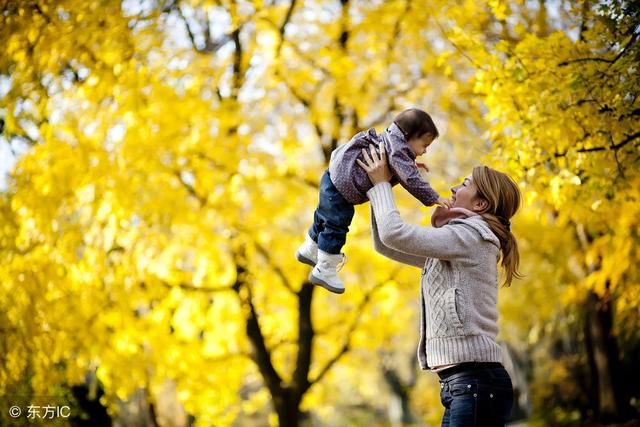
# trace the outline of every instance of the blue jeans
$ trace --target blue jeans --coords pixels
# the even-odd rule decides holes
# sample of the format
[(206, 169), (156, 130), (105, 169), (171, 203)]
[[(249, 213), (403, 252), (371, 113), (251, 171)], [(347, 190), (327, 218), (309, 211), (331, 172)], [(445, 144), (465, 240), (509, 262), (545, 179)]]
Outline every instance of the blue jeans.
[(514, 398), (512, 384), (509, 375), (502, 365), (498, 363), (489, 363), (471, 362), (461, 364), (439, 372), (441, 388), (440, 398), (445, 410), (441, 426), (446, 427), (470, 427), (474, 426), (483, 427), (505, 426), (506, 422), (510, 419)]
[(339, 254), (346, 241), (346, 237), (355, 212), (354, 206), (345, 200), (333, 184), (330, 178), (328, 170), (323, 175), (320, 182), (319, 203), (314, 213), (314, 221), (309, 230), (309, 235), (318, 245), (319, 249), (330, 254)]

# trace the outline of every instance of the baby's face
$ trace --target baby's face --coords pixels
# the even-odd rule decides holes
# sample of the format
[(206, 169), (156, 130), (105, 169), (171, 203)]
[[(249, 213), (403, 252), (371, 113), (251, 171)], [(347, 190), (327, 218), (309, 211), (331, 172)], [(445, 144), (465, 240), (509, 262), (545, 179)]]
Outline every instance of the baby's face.
[(426, 133), (419, 137), (411, 138), (408, 142), (408, 144), (412, 150), (416, 157), (423, 155), (426, 151), (427, 147), (431, 145), (434, 140), (433, 134)]

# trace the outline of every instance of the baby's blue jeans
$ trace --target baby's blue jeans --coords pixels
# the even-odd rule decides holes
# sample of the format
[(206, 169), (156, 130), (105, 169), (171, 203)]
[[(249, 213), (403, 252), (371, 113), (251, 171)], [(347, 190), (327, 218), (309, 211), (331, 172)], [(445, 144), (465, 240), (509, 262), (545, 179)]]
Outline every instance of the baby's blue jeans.
[(314, 221), (308, 232), (309, 236), (317, 243), (319, 249), (330, 254), (339, 254), (346, 241), (346, 237), (355, 211), (354, 206), (345, 200), (331, 181), (328, 170), (323, 175), (320, 182), (319, 203), (314, 213)]

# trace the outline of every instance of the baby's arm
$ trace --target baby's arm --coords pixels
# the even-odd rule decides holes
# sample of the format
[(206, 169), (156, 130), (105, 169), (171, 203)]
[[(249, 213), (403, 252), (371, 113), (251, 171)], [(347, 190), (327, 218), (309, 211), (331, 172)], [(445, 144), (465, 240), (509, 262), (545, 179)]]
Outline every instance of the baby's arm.
[(397, 178), (402, 186), (412, 195), (426, 206), (431, 206), (435, 204), (446, 205), (446, 199), (440, 196), (422, 177), (419, 172), (415, 162), (410, 156), (409, 150), (412, 150), (406, 144), (402, 143), (402, 145), (396, 144), (392, 149), (388, 157), (389, 167)]
[[(441, 196), (439, 196), (437, 201), (436, 204), (443, 208), (451, 208), (452, 204), (451, 200)], [(418, 169), (420, 174), (426, 182), (428, 182), (424, 174), (429, 171), (429, 169), (425, 163), (417, 162), (416, 160), (415, 164)], [(424, 172), (420, 171), (422, 169)]]

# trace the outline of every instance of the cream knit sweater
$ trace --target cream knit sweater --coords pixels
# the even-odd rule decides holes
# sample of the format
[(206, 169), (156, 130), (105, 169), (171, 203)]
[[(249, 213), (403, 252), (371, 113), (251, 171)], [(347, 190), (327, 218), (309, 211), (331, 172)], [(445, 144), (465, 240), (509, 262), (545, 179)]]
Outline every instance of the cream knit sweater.
[(499, 247), (499, 242), (481, 216), (453, 219), (441, 228), (424, 227), (405, 223), (397, 210), (390, 183), (378, 183), (367, 192), (372, 208), (372, 231), (376, 250), (391, 259), (421, 268), (421, 321), (418, 357), (422, 369), (439, 366), (473, 361), (486, 362), (502, 362), (502, 350), (495, 340), (498, 332), (497, 294), (498, 290), (497, 266)]

